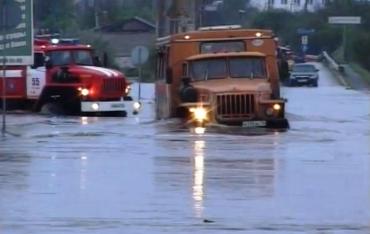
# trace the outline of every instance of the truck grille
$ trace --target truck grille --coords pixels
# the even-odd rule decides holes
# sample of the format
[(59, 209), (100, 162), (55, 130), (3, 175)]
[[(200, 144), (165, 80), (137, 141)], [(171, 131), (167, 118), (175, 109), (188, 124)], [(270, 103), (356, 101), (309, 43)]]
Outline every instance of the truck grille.
[(106, 95), (119, 93), (123, 93), (124, 91), (124, 80), (122, 79), (105, 79), (103, 80), (102, 93)]
[(220, 95), (217, 95), (217, 116), (219, 119), (244, 118), (249, 118), (254, 115), (255, 109), (255, 96), (252, 94), (224, 94)]

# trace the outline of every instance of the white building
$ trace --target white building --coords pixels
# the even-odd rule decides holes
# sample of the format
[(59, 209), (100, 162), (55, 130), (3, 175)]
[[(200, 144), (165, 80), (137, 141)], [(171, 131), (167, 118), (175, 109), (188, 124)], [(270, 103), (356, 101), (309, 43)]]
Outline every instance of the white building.
[(305, 6), (305, 2), (308, 1), (307, 4), (307, 10), (310, 11), (314, 11), (323, 7), (324, 7), (327, 0), (250, 0), (250, 5), (257, 8), (261, 10), (274, 9), (283, 9), (294, 12), (303, 10)]

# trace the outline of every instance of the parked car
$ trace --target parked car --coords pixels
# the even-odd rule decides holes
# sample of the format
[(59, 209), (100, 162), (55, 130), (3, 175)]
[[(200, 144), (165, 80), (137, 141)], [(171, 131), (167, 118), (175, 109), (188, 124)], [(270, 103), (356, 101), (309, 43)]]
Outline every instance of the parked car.
[(318, 85), (319, 75), (318, 71), (320, 71), (312, 64), (308, 64), (305, 63), (301, 64), (294, 64), (290, 73), (288, 84), (290, 86), (313, 85), (311, 86), (317, 87)]

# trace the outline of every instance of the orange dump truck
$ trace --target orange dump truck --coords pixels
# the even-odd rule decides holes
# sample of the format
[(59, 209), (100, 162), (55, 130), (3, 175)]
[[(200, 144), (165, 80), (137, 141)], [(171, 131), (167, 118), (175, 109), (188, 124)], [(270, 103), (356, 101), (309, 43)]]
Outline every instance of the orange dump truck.
[(158, 118), (184, 117), (188, 122), (203, 126), (209, 124), (240, 125), (246, 127), (261, 127), (286, 128), (290, 125), (285, 117), (285, 105), (286, 99), (280, 98), (280, 91), (279, 74), (277, 64), (277, 47), (274, 34), (270, 30), (250, 29), (244, 29), (234, 26), (213, 27), (201, 28), (197, 31), (178, 34), (158, 39), (157, 43), (156, 96), (156, 112)]

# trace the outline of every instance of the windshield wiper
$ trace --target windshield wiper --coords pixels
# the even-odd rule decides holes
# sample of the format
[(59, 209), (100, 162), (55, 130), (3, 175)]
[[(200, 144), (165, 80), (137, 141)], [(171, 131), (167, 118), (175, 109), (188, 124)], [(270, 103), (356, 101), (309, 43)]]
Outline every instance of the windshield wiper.
[(208, 68), (207, 68), (204, 73), (204, 78), (203, 76), (204, 80), (208, 80)]

